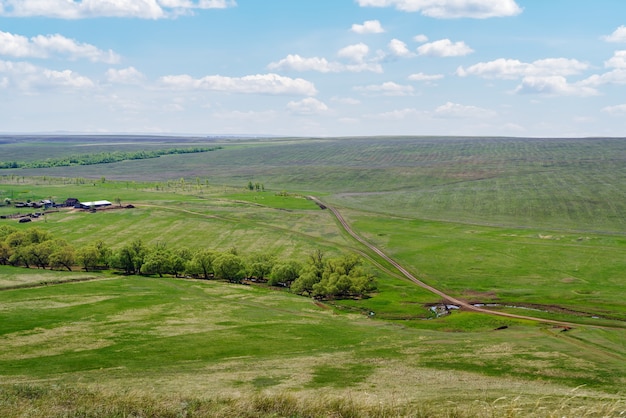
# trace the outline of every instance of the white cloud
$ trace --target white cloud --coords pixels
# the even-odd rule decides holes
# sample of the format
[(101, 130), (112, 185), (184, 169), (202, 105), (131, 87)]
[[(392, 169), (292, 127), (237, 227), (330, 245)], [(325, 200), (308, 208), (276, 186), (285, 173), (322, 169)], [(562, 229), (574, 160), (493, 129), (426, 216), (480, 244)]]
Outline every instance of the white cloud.
[(602, 111), (612, 115), (621, 116), (626, 115), (626, 104), (622, 104), (620, 105), (612, 106), (608, 106), (602, 109)]
[(270, 122), (280, 115), (277, 112), (272, 110), (264, 111), (244, 111), (236, 110), (234, 111), (227, 111), (217, 112), (213, 114), (213, 117), (224, 120), (232, 120), (239, 121), (243, 120), (249, 122), (264, 123)]
[(160, 81), (163, 86), (176, 89), (192, 89), (209, 90), (234, 93), (257, 94), (286, 95), (299, 95), (312, 96), (318, 93), (312, 82), (299, 78), (295, 79), (270, 73), (271, 74), (260, 74), (241, 77), (228, 77), (216, 75), (195, 79), (188, 75), (174, 75), (161, 77)]
[(0, 0), (0, 14), (5, 16), (24, 17), (36, 16), (67, 19), (75, 19), (105, 17), (127, 17), (149, 19), (158, 19), (183, 14), (195, 9), (206, 9), (231, 7), (236, 5), (235, 0), (105, 0)]
[(448, 39), (440, 40), (425, 44), (417, 48), (418, 54), (420, 55), (442, 57), (449, 57), (464, 56), (470, 54), (474, 51), (462, 41), (454, 43)]
[(554, 58), (539, 60), (529, 63), (522, 62), (518, 60), (506, 59), (501, 58), (493, 61), (480, 63), (471, 66), (466, 69), (459, 67), (456, 73), (460, 76), (472, 75), (490, 79), (490, 78), (505, 79), (515, 79), (530, 76), (551, 76), (555, 75), (564, 76), (577, 74), (589, 68), (589, 65), (574, 59)]
[(375, 85), (361, 86), (354, 87), (354, 90), (362, 92), (366, 94), (370, 94), (388, 96), (409, 96), (413, 94), (414, 90), (412, 86), (408, 85), (401, 85), (394, 82), (386, 82), (379, 85)]
[(428, 116), (428, 112), (421, 111), (414, 108), (406, 108), (370, 115), (366, 115), (368, 119), (370, 118), (382, 120), (389, 120), (393, 121), (402, 120), (409, 118), (423, 118)]
[(129, 67), (124, 69), (109, 69), (106, 73), (106, 78), (108, 82), (118, 84), (139, 84), (145, 79), (144, 75), (133, 67)]
[(324, 58), (316, 57), (308, 58), (290, 54), (285, 58), (269, 64), (267, 69), (279, 71), (283, 70), (304, 72), (305, 71), (315, 71), (323, 73), (358, 72), (371, 72), (382, 73), (382, 67), (377, 62), (365, 62), (363, 61), (351, 64), (346, 64), (338, 62), (331, 62)]
[(285, 58), (269, 64), (268, 69), (272, 70), (315, 71), (325, 73), (356, 72), (372, 72), (381, 73), (383, 70), (377, 59), (367, 59), (369, 52), (369, 48), (366, 44), (360, 43), (343, 47), (336, 53), (339, 57), (350, 61), (350, 63), (334, 62), (328, 61), (326, 58), (316, 57), (305, 58), (297, 54), (290, 54)]
[(350, 105), (357, 105), (361, 103), (362, 102), (358, 100), (353, 98), (347, 97), (333, 97), (330, 99), (334, 102)]
[(420, 43), (424, 43), (428, 41), (428, 37), (427, 36), (423, 34), (421, 34), (414, 36), (413, 39), (416, 42)]
[(84, 43), (80, 43), (72, 39), (67, 38), (59, 34), (49, 35), (39, 35), (29, 39), (23, 36), (1, 31), (0, 32), (0, 55), (4, 55), (23, 58), (25, 57), (36, 58), (48, 58), (55, 55), (65, 56), (70, 59), (86, 58), (94, 62), (103, 62), (111, 64), (119, 62), (120, 57), (111, 50), (107, 51), (103, 51), (92, 45)]
[(583, 97), (596, 95), (599, 93), (593, 88), (589, 87), (583, 83), (570, 84), (564, 76), (544, 76), (540, 77), (534, 76), (528, 76), (523, 79), (521, 84), (516, 88), (515, 93), (522, 94), (537, 94), (549, 96), (579, 96)]
[(411, 74), (408, 78), (409, 80), (414, 81), (428, 81), (426, 82), (439, 80), (444, 78), (444, 75), (440, 74), (431, 74), (433, 75), (426, 74), (419, 72), (421, 73)]
[(363, 62), (365, 58), (369, 53), (369, 48), (366, 44), (360, 43), (358, 44), (350, 45), (343, 48), (338, 51), (337, 55), (340, 57), (349, 59), (355, 62)]
[(522, 12), (522, 9), (518, 6), (514, 0), (357, 0), (358, 4), (363, 7), (394, 7), (399, 10), (410, 12), (421, 12), (423, 15), (436, 18), (484, 18), (513, 16)]
[(607, 61), (605, 63), (605, 67), (622, 69), (626, 68), (626, 50), (618, 50), (620, 51), (615, 51), (613, 57)]
[(626, 42), (626, 26), (622, 25), (617, 28), (611, 35), (605, 36), (603, 38), (605, 41), (610, 42), (621, 43)]
[(292, 113), (303, 115), (316, 115), (321, 114), (328, 111), (328, 106), (324, 103), (312, 97), (309, 97), (299, 101), (292, 101), (287, 104), (287, 109)]
[(458, 104), (456, 103), (448, 102), (436, 108), (433, 113), (434, 117), (447, 118), (487, 118), (495, 116), (497, 114), (490, 110), (479, 107)]
[(410, 51), (405, 43), (397, 39), (393, 39), (389, 42), (388, 47), (393, 55), (400, 57), (408, 57), (413, 56), (413, 53)]
[(29, 63), (4, 61), (0, 61), (0, 74), (6, 74), (2, 81), (6, 88), (13, 86), (21, 90), (31, 92), (39, 89), (43, 89), (60, 87), (74, 89), (90, 88), (94, 86), (94, 82), (90, 79), (70, 70), (59, 71), (38, 67)]
[(597, 87), (603, 85), (609, 84), (616, 85), (626, 85), (626, 69), (615, 69), (615, 70), (605, 73), (601, 75), (593, 75), (584, 80), (579, 83), (583, 86), (588, 86)]
[(351, 30), (356, 33), (363, 34), (373, 34), (384, 33), (385, 31), (382, 26), (378, 20), (370, 20), (365, 22), (362, 24), (352, 24)]
[(324, 73), (337, 72), (342, 72), (343, 66), (339, 63), (332, 63), (327, 60), (328, 59), (316, 57), (306, 58), (296, 54), (291, 54), (277, 62), (270, 63), (267, 67), (271, 70), (283, 70), (306, 71), (315, 71)]

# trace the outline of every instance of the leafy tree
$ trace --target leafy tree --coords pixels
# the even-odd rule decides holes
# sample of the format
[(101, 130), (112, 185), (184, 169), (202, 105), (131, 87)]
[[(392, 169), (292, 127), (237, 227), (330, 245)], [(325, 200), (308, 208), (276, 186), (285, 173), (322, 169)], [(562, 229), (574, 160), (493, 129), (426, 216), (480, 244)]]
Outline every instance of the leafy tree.
[(200, 250), (195, 252), (191, 260), (187, 263), (186, 268), (186, 273), (196, 276), (202, 276), (203, 278), (208, 280), (210, 277), (214, 275), (214, 270), (213, 263), (217, 255), (215, 252), (208, 250)]
[(302, 268), (301, 264), (295, 261), (288, 261), (280, 263), (274, 265), (271, 272), (269, 276), (268, 284), (272, 286), (276, 286), (278, 285), (287, 287), (291, 286), (292, 282), (296, 280), (300, 274)]
[(309, 254), (309, 265), (313, 272), (321, 279), (321, 277), (325, 267), (325, 257), (324, 253), (320, 250), (316, 249)]
[(310, 268), (302, 273), (292, 284), (290, 289), (294, 293), (302, 295), (306, 293), (309, 297), (313, 293), (314, 285), (318, 283), (321, 279), (318, 276), (316, 271)]
[(139, 271), (143, 274), (157, 274), (162, 278), (164, 273), (171, 271), (171, 260), (172, 252), (163, 245), (158, 245), (145, 251), (146, 252), (145, 257)]
[(51, 236), (49, 232), (36, 227), (34, 228), (29, 228), (26, 232), (26, 239), (28, 243), (34, 244), (38, 244), (51, 239)]
[(122, 269), (127, 274), (135, 274), (140, 272), (143, 264), (146, 253), (146, 249), (141, 239), (137, 239), (122, 247), (112, 258), (114, 267)]
[(63, 240), (57, 240), (54, 244), (54, 248), (50, 256), (50, 266), (53, 268), (58, 268), (65, 267), (68, 271), (72, 271), (72, 265), (74, 267), (76, 260), (75, 252), (73, 247), (69, 245)]
[(98, 264), (100, 254), (96, 245), (88, 245), (80, 248), (76, 254), (76, 258), (85, 271), (90, 271), (96, 269)]
[(241, 257), (230, 253), (223, 253), (216, 257), (213, 263), (216, 278), (227, 280), (231, 282), (240, 283), (245, 276), (245, 265)]
[(26, 246), (18, 246), (13, 248), (13, 250), (9, 258), (9, 265), (16, 266), (23, 265), (27, 268), (30, 268), (30, 259), (27, 254)]
[(0, 241), (0, 264), (5, 265), (7, 265), (13, 252), (13, 250), (8, 244), (3, 241)]
[(11, 233), (5, 238), (5, 242), (8, 244), (10, 248), (16, 249), (20, 247), (29, 243), (26, 233), (23, 231), (16, 231)]
[(186, 248), (182, 248), (171, 252), (170, 259), (170, 273), (174, 275), (175, 277), (179, 277), (182, 272), (184, 272), (187, 264), (192, 258), (192, 252)]
[(50, 256), (54, 250), (54, 244), (51, 240), (38, 243), (33, 243), (23, 247), (23, 255), (27, 260), (28, 264), (32, 264), (40, 268), (45, 269), (50, 263)]
[[(324, 299), (335, 298), (362, 297), (377, 288), (374, 277), (361, 266), (362, 260), (358, 256), (353, 254), (329, 260), (324, 262), (320, 252), (314, 252), (309, 259), (309, 265), (301, 275), (293, 282), (291, 289), (294, 293), (303, 294)], [(320, 274), (320, 265), (322, 265)]]
[(247, 271), (248, 277), (253, 277), (257, 279), (263, 279), (267, 278), (271, 271), (276, 261), (275, 256), (265, 253), (257, 253), (250, 256), (247, 261)]
[(109, 267), (111, 257), (113, 252), (109, 246), (105, 244), (101, 239), (95, 243), (95, 247), (98, 253), (97, 265), (99, 265), (105, 268)]
[(0, 228), (0, 241), (3, 241), (11, 234), (18, 231), (17, 229), (11, 226), (7, 225), (1, 225)]

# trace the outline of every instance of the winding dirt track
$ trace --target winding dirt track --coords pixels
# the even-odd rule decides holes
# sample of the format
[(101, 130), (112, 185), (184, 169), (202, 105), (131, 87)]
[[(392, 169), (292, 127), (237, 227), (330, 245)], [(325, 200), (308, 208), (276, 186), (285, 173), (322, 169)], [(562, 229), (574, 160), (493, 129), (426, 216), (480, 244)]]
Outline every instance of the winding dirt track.
[[(566, 327), (582, 326), (583, 324), (553, 320), (490, 310), (475, 306), (467, 302), (451, 296), (425, 283), (418, 279), (401, 265), (390, 257), (377, 247), (370, 243), (353, 231), (350, 226), (339, 212), (338, 210), (324, 203), (314, 196), (308, 197), (321, 207), (330, 210), (347, 233), (348, 233), (356, 240), (366, 246), (392, 265), (408, 279), (419, 286), (439, 296), (451, 304), (457, 305), (464, 310), (511, 318), (526, 320)], [(602, 326), (584, 324), (584, 326), (603, 328), (608, 327)]]

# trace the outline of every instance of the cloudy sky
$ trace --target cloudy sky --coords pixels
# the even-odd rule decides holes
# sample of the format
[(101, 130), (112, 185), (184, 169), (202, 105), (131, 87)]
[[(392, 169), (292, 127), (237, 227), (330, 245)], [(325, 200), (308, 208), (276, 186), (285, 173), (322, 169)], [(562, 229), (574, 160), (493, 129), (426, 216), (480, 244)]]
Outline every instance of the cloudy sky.
[(0, 0), (0, 133), (70, 132), (286, 135), (309, 136), (386, 135), (612, 136), (626, 136), (626, 0), (75, 0)]

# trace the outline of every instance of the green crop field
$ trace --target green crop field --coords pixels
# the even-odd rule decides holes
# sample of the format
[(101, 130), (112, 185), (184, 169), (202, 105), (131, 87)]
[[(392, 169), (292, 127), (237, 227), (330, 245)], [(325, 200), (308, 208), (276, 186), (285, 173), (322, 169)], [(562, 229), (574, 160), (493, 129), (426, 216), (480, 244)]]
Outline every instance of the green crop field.
[[(38, 227), (78, 248), (102, 241), (115, 250), (138, 238), (150, 245), (224, 251), (233, 247), (242, 254), (269, 253), (281, 259), (305, 260), (316, 249), (330, 256), (357, 253), (378, 278), (378, 290), (370, 298), (319, 301), (262, 285), (247, 286), (215, 281), (149, 276), (124, 276), (112, 271), (65, 272), (0, 265), (0, 416), (624, 416), (626, 409), (626, 148), (625, 139), (422, 138), (212, 139), (193, 138), (19, 137), (0, 140), (0, 160), (41, 161), (80, 153), (169, 149), (180, 146), (220, 146), (216, 151), (85, 166), (0, 170), (0, 216), (34, 211), (3, 203), (47, 199), (110, 200), (115, 208), (92, 213), (69, 208), (52, 211), (28, 224), (0, 218), (0, 225), (25, 231)], [(313, 195), (339, 210), (355, 232), (405, 267), (417, 278), (451, 296), (498, 311), (562, 322), (566, 325), (455, 310), (437, 319), (429, 308), (443, 299), (407, 280), (384, 259), (344, 231), (333, 215), (306, 197)]]

